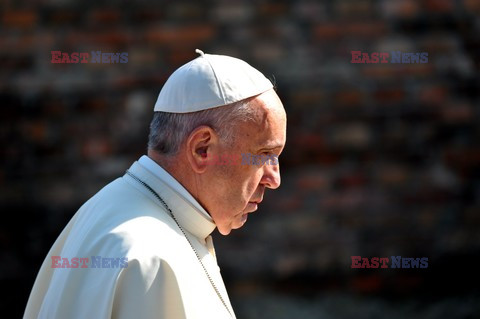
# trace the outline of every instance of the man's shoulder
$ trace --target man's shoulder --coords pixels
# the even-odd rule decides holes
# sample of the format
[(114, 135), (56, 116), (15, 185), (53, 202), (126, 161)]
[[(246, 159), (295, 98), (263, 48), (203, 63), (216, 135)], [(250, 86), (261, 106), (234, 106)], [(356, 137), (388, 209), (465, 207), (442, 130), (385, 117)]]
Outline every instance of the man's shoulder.
[(126, 221), (142, 217), (152, 217), (167, 222), (171, 218), (163, 207), (153, 200), (145, 193), (134, 187), (128, 183), (122, 178), (118, 178), (107, 185), (94, 195), (79, 209), (78, 214), (87, 218), (91, 218), (100, 223), (102, 219), (113, 221), (117, 223)]
[(166, 244), (178, 241), (181, 236), (181, 232), (173, 219), (164, 208), (144, 194), (140, 192), (120, 178), (107, 185), (82, 206), (77, 214), (73, 231), (76, 238), (83, 238), (87, 242), (94, 242), (95, 246), (112, 247), (118, 247), (125, 252), (139, 248), (144, 251), (161, 252)]

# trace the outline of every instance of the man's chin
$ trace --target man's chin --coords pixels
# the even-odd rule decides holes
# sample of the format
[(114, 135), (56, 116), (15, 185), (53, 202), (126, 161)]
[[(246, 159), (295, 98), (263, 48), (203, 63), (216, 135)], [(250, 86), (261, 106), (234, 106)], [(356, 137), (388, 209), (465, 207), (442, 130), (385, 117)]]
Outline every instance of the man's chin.
[(258, 204), (255, 202), (248, 202), (247, 206), (245, 207), (245, 211), (249, 212), (253, 212), (257, 210), (258, 208)]
[(231, 230), (232, 229), (226, 230), (224, 230), (218, 229), (219, 233), (222, 235), (226, 236), (230, 234)]
[(241, 225), (240, 227), (244, 225), (246, 222), (248, 218), (248, 213), (243, 213), (245, 214), (242, 214), (240, 218), (241, 218), (240, 221)]
[(225, 236), (230, 234), (233, 229), (238, 229), (242, 227), (246, 222), (248, 218), (248, 213), (245, 212), (243, 213), (237, 217), (238, 219), (231, 224), (227, 226), (218, 226), (217, 224), (217, 228), (219, 232), (219, 233)]
[(217, 225), (217, 229), (219, 232), (221, 234), (225, 236), (230, 234), (232, 230), (237, 228), (239, 228), (234, 226), (231, 222), (231, 224)]

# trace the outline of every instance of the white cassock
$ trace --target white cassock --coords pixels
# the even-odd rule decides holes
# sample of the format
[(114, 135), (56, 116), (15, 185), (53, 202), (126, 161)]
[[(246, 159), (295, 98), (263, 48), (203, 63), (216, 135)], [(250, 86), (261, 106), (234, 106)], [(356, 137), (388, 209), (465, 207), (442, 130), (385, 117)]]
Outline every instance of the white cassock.
[[(124, 319), (183, 318), (219, 319), (235, 317), (217, 263), (210, 235), (216, 227), (209, 215), (189, 193), (170, 175), (148, 157), (144, 156), (132, 165), (129, 171), (152, 188), (167, 204), (198, 254), (204, 266), (204, 270), (195, 253), (179, 227), (153, 193), (146, 187), (127, 174), (106, 186), (83, 205), (70, 221), (54, 244), (41, 267), (28, 301), (24, 318), (84, 319), (89, 318), (101, 319), (106, 318)], [(71, 265), (72, 258), (90, 258), (86, 268), (53, 268), (52, 256), (69, 259)], [(116, 264), (108, 262), (108, 258), (119, 258), (128, 257), (128, 265), (123, 268)], [(92, 256), (107, 260), (104, 268), (92, 267)], [(61, 260), (57, 265), (68, 266)]]

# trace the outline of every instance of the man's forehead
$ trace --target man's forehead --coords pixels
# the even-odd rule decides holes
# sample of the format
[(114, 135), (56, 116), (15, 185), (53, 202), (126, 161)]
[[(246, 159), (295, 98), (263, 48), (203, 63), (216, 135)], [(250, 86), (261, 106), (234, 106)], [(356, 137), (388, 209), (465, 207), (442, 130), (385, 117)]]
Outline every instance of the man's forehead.
[(286, 130), (285, 113), (282, 114), (283, 108), (280, 103), (281, 111), (270, 109), (265, 110), (265, 114), (263, 114), (261, 123), (257, 123), (257, 132), (255, 140), (258, 145), (259, 146), (265, 149), (274, 149), (283, 148), (285, 143), (286, 135)]
[(254, 143), (256, 148), (260, 150), (282, 150), (285, 145), (285, 132), (280, 127), (276, 129), (268, 129), (260, 130), (257, 135), (256, 133), (253, 138)]
[(283, 106), (281, 101), (274, 89), (271, 89), (257, 96), (254, 100), (260, 107), (260, 105), (265, 109), (283, 109)]

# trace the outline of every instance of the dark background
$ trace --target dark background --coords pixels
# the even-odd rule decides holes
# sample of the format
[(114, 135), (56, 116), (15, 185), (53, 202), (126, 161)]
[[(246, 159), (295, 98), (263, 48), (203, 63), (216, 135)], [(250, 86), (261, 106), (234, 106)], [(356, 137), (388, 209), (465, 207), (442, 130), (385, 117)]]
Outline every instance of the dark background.
[[(218, 257), (238, 318), (479, 318), (480, 206), (479, 62), (480, 2), (475, 0), (291, 1), (94, 1), (53, 0), (49, 1), (2, 1), (0, 12), (0, 203), (0, 284), (5, 294), (0, 303), (1, 318), (20, 318), (38, 269), (56, 237), (81, 204), (145, 153), (148, 126), (159, 90), (173, 70), (197, 56), (194, 51), (197, 47), (208, 53), (231, 55), (245, 60), (275, 80), (288, 115), (287, 147), (280, 158), (283, 183), (279, 190), (267, 192), (259, 211), (251, 216), (246, 226), (227, 237), (215, 234)], [(428, 64), (350, 64), (352, 50), (371, 52), (428, 52)], [(427, 269), (351, 269), (351, 256), (392, 257), (429, 257)], [(127, 64), (51, 64), (51, 50), (67, 52), (128, 52)]]

